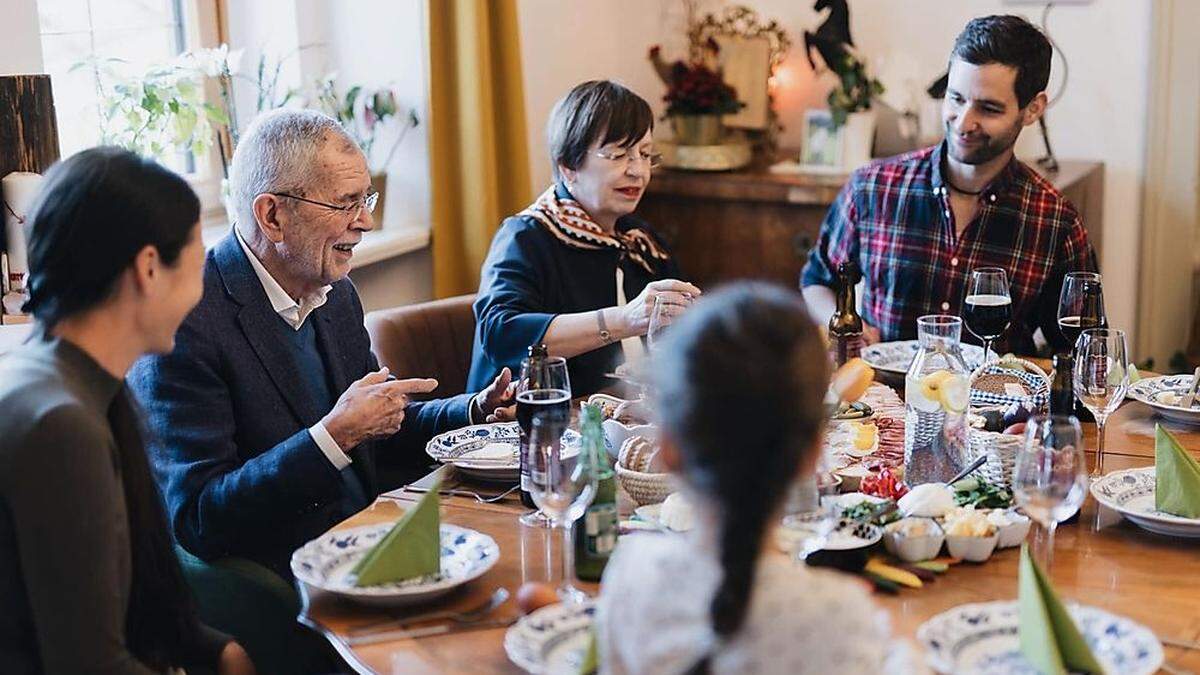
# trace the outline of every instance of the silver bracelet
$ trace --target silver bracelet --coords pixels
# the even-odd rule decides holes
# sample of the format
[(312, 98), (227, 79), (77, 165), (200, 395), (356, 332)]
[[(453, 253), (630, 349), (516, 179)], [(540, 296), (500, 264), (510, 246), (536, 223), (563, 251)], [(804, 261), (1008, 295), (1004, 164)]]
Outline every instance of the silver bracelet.
[(614, 341), (610, 332), (607, 328), (603, 309), (595, 311), (596, 313), (599, 329), (599, 336), (602, 343), (606, 345)]

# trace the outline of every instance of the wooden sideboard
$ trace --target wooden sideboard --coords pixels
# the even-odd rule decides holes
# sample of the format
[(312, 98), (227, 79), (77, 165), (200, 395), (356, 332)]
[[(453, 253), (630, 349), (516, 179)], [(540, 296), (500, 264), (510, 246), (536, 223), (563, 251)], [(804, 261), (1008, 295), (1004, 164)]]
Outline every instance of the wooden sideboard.
[[(741, 170), (730, 172), (693, 172), (665, 169), (657, 170), (636, 212), (665, 236), (688, 279), (704, 287), (726, 280), (752, 278), (796, 286), (806, 257), (816, 238), (825, 213), (848, 176), (844, 175), (803, 175), (770, 173), (765, 160)], [(1044, 175), (1078, 208), (1097, 254), (1101, 246), (1104, 163), (1068, 160), (1062, 162), (1059, 172)]]

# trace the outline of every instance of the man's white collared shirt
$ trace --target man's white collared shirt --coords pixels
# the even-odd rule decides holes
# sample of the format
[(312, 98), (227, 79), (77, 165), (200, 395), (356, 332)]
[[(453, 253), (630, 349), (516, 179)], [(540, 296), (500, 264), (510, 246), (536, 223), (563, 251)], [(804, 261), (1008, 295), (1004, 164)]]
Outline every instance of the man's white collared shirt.
[[(290, 326), (295, 330), (299, 330), (309, 315), (318, 308), (324, 305), (332, 286), (328, 285), (319, 289), (312, 295), (304, 298), (298, 303), (287, 293), (265, 268), (244, 240), (239, 232), (234, 228), (236, 238), (261, 284), (275, 312)], [(339, 446), (326, 429), (322, 422), (318, 422), (308, 429), (315, 442), (336, 469), (341, 470), (353, 461)]]

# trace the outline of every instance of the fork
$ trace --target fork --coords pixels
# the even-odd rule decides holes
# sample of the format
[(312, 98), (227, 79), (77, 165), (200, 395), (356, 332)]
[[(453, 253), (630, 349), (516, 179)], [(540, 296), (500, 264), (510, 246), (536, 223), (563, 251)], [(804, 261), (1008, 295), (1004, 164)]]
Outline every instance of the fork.
[(445, 611), (434, 611), (421, 614), (366, 623), (352, 627), (347, 632), (351, 637), (350, 644), (360, 644), (359, 640), (362, 636), (377, 633), (382, 630), (419, 623), (442, 620), (460, 624), (473, 623), (482, 620), (496, 608), (506, 602), (509, 596), (509, 591), (503, 587), (499, 587), (486, 599), (478, 605), (459, 612)]
[(1200, 384), (1200, 367), (1197, 367), (1195, 371), (1190, 385), (1185, 396), (1180, 402), (1180, 406), (1187, 409), (1191, 408), (1195, 399), (1197, 391), (1197, 385)]
[[(438, 494), (444, 496), (468, 496), (474, 498), (477, 502), (482, 504), (493, 503), (500, 501), (514, 492), (519, 488), (519, 485), (515, 485), (498, 495), (486, 496), (469, 490), (453, 489), (438, 490)], [(417, 493), (426, 493), (429, 489), (412, 487), (407, 487), (406, 490)]]

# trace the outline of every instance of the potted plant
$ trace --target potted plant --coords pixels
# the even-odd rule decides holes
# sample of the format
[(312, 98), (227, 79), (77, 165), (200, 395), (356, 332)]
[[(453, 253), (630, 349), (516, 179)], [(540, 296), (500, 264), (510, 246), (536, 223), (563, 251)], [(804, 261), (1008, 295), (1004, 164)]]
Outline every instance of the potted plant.
[(682, 145), (718, 145), (723, 135), (722, 115), (735, 113), (745, 105), (738, 99), (736, 90), (725, 82), (719, 70), (704, 61), (715, 61), (715, 56), (719, 48), (716, 42), (710, 38), (706, 44), (710, 59), (696, 59), (689, 63), (681, 59), (669, 64), (662, 58), (660, 48), (657, 44), (649, 50), (649, 57), (660, 77), (667, 86), (667, 91), (663, 99), (667, 104), (665, 116), (670, 120), (676, 141)]
[[(387, 180), (387, 169), (400, 145), (410, 130), (420, 124), (415, 109), (401, 110), (393, 90), (386, 88), (370, 89), (360, 85), (351, 86), (343, 95), (336, 88), (336, 75), (332, 74), (317, 83), (317, 99), (321, 107), (329, 114), (337, 119), (361, 148), (371, 169), (371, 182), (379, 196), (375, 209), (374, 220), (379, 223), (383, 222)], [(382, 161), (377, 163), (376, 143), (383, 130), (397, 123), (401, 126)]]
[(846, 0), (817, 0), (812, 8), (816, 11), (830, 10), (824, 21), (812, 32), (805, 31), (805, 53), (812, 68), (820, 74), (812, 53), (819, 54), (827, 70), (836, 76), (837, 82), (827, 98), (834, 129), (841, 129), (843, 168), (852, 169), (870, 160), (875, 127), (874, 113), (871, 109), (872, 99), (885, 91), (883, 85), (868, 73), (865, 63), (858, 55), (851, 35), (849, 10)]

